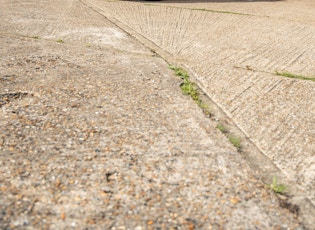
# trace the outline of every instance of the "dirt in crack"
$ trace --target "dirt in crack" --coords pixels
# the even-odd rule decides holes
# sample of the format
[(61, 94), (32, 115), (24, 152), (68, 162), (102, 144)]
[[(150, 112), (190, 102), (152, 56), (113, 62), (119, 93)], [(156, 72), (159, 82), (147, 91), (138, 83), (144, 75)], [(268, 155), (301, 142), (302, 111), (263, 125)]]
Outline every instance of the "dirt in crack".
[(279, 203), (281, 207), (287, 209), (297, 217), (299, 213), (299, 211), (300, 211), (298, 206), (289, 202), (288, 200), (284, 200), (279, 198)]
[(0, 78), (0, 82), (11, 82), (18, 77), (14, 74), (9, 75), (11, 74), (7, 75), (5, 75), (1, 77)]
[(10, 103), (12, 100), (21, 99), (27, 96), (28, 95), (30, 94), (26, 92), (10, 92), (12, 93), (8, 93), (0, 94), (0, 108), (4, 105)]

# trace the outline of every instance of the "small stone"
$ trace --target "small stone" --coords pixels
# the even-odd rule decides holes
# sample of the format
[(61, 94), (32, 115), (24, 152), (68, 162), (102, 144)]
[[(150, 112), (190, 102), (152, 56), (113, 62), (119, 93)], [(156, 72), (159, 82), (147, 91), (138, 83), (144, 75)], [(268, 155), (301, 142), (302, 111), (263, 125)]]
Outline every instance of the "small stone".
[(65, 220), (66, 216), (67, 215), (63, 212), (62, 214), (61, 212), (60, 218), (63, 220)]
[(90, 219), (89, 221), (88, 219), (88, 224), (93, 225), (96, 223), (94, 219)]
[(237, 204), (239, 201), (239, 199), (237, 198), (231, 198), (230, 201), (232, 204)]

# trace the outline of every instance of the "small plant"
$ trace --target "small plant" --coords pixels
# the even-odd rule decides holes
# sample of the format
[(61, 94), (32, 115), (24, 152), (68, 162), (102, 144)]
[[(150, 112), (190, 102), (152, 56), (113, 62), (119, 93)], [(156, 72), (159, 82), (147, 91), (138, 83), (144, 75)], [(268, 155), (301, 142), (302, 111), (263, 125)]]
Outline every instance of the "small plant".
[(175, 74), (180, 77), (184, 80), (184, 79), (188, 79), (189, 77), (187, 72), (183, 69), (182, 68), (170, 65), (169, 68), (175, 71)]
[(278, 76), (281, 76), (289, 78), (297, 79), (306, 80), (315, 81), (315, 77), (309, 77), (300, 75), (292, 74), (294, 73), (284, 72), (279, 72), (277, 70), (275, 74)]
[(181, 68), (173, 66), (168, 67), (176, 72), (174, 73), (183, 80), (183, 82), (180, 86), (184, 94), (191, 96), (194, 101), (199, 105), (201, 104), (201, 101), (199, 97), (199, 93), (196, 86), (193, 82), (190, 81), (189, 76), (187, 72)]
[(223, 133), (227, 133), (228, 132), (227, 128), (223, 125), (224, 124), (218, 123), (216, 127), (218, 129)]
[(203, 111), (207, 117), (211, 117), (213, 115), (209, 106), (209, 105), (200, 100), (197, 102), (198, 105)]
[(238, 150), (241, 150), (241, 138), (235, 136), (231, 134), (232, 135), (228, 135), (228, 139), (232, 145), (233, 144)]
[(184, 94), (188, 95), (192, 97), (192, 99), (198, 103), (199, 101), (199, 94), (197, 90), (196, 89), (195, 84), (188, 80), (189, 79), (184, 79), (183, 82), (180, 87), (181, 87), (182, 90)]
[(180, 87), (182, 91), (185, 95), (189, 95), (197, 104), (209, 118), (211, 116), (211, 112), (209, 106), (200, 99), (200, 95), (197, 87), (196, 84), (191, 81), (190, 81), (188, 73), (183, 69), (182, 68), (170, 65), (169, 68), (173, 70), (174, 70), (175, 74), (176, 75), (180, 77), (183, 81), (183, 82), (180, 86)]
[(32, 36), (31, 38), (35, 39), (39, 39), (41, 37), (37, 36)]
[(241, 151), (242, 150), (241, 139), (242, 138), (238, 137), (231, 133), (230, 132), (227, 127), (223, 124), (222, 123), (218, 123), (216, 127), (219, 130), (226, 136), (231, 144), (239, 151)]
[(275, 192), (277, 194), (285, 194), (287, 192), (288, 188), (286, 185), (282, 184), (278, 184), (277, 177), (273, 177), (272, 183), (269, 186), (268, 184), (268, 188), (269, 188)]
[(58, 39), (57, 42), (59, 43), (63, 43), (65, 42), (61, 39)]

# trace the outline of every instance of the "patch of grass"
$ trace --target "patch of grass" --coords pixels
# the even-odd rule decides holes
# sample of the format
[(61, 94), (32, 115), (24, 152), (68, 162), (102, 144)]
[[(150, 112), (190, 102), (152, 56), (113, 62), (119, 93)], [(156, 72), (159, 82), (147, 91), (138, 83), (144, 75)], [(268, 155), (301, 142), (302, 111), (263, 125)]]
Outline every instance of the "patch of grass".
[(289, 78), (297, 79), (306, 80), (314, 81), (315, 83), (315, 77), (310, 77), (299, 75), (297, 75), (292, 73), (286, 72), (279, 72), (277, 70), (275, 74), (278, 76), (281, 76)]
[(191, 81), (190, 80), (188, 73), (183, 69), (182, 68), (170, 65), (169, 68), (173, 70), (175, 73), (175, 75), (179, 76), (183, 81), (183, 82), (180, 86), (182, 91), (185, 95), (189, 95), (197, 104), (203, 111), (206, 115), (210, 117), (211, 116), (211, 112), (209, 106), (200, 99), (200, 95), (197, 87), (196, 84)]
[(31, 38), (35, 39), (39, 39), (41, 37), (37, 36), (32, 36)]
[(218, 123), (216, 127), (216, 128), (222, 132), (223, 133), (227, 133), (228, 131), (226, 127), (221, 123)]
[(229, 136), (228, 134), (228, 139), (233, 146), (235, 146), (237, 149), (238, 150), (240, 151), (241, 149), (241, 138), (237, 137), (234, 135), (230, 134)]
[(288, 190), (288, 186), (287, 186), (283, 184), (278, 184), (277, 177), (273, 177), (272, 183), (269, 186), (268, 184), (268, 188), (269, 188), (275, 192), (277, 194), (285, 194)]
[(62, 43), (63, 43), (65, 42), (61, 39), (59, 39), (55, 42)]

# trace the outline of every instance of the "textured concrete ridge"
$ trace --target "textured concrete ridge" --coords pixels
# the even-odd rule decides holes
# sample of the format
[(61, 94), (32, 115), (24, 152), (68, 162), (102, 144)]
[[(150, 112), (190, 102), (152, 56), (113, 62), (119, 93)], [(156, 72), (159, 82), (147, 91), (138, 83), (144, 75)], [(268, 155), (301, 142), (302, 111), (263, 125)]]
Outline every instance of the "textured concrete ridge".
[[(122, 13), (139, 9), (151, 14), (153, 8), (144, 8), (142, 3), (122, 3), (96, 2), (104, 11), (100, 14), (100, 8), (88, 6), (79, 0), (27, 0), (23, 1), (3, 0), (0, 9), (0, 229), (202, 229), (311, 229), (313, 217), (310, 212), (308, 219), (300, 215), (298, 208), (279, 198), (258, 179), (244, 158), (215, 127), (216, 123), (205, 116), (195, 103), (181, 92), (179, 86), (181, 82), (168, 67), (167, 63), (104, 17), (105, 10), (111, 16), (123, 17), (115, 7), (120, 7)], [(130, 20), (130, 27), (136, 24), (146, 32), (147, 24), (152, 18), (134, 14), (140, 21)], [(191, 56), (192, 71), (197, 61)], [(187, 12), (183, 10), (183, 18)]]

